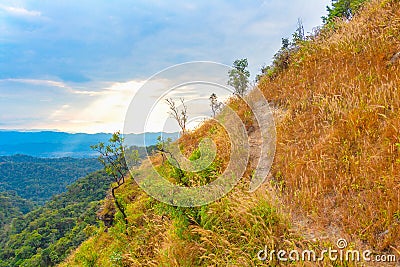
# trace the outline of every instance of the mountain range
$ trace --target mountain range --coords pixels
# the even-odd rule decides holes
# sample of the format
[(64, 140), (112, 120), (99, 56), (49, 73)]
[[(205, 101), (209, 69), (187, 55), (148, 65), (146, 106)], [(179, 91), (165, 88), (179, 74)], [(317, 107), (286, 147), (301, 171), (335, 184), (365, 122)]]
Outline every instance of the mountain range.
[[(99, 142), (106, 142), (111, 136), (111, 134), (107, 133), (85, 134), (87, 133), (71, 133), (51, 131), (16, 131), (0, 130), (0, 156), (5, 156), (17, 154), (22, 154), (37, 157), (72, 157), (79, 158), (96, 156), (96, 152), (92, 151), (90, 146)], [(158, 136), (162, 135), (162, 137), (176, 139), (178, 135), (177, 133), (172, 133), (152, 132), (150, 133), (132, 134), (124, 135), (131, 145), (144, 146), (143, 142), (144, 138), (147, 146), (156, 144)]]

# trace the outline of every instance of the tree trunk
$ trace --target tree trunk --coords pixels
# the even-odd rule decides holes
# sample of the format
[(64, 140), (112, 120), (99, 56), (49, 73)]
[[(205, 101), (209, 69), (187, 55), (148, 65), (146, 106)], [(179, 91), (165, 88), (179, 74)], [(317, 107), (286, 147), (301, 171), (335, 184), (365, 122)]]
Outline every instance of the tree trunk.
[(125, 224), (127, 225), (128, 223), (127, 216), (124, 210), (124, 209), (118, 201), (115, 195), (115, 190), (120, 187), (118, 185), (117, 187), (113, 187), (112, 190), (112, 194), (114, 201), (114, 202), (116, 206), (123, 216)]

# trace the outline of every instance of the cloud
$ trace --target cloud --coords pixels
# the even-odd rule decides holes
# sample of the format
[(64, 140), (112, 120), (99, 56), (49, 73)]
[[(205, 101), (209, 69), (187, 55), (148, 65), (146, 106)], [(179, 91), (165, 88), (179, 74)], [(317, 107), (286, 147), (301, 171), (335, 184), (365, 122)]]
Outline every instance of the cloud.
[[(87, 95), (95, 96), (86, 101), (83, 101), (79, 104), (68, 102), (66, 102), (53, 111), (49, 117), (45, 125), (50, 128), (61, 129), (65, 131), (75, 132), (79, 131), (92, 133), (99, 132), (112, 132), (123, 129), (124, 120), (127, 108), (136, 91), (141, 87), (144, 82), (132, 80), (133, 81), (111, 83), (108, 87), (102, 88), (96, 93), (93, 95), (89, 94)], [(40, 124), (34, 128), (41, 128)], [(85, 94), (87, 93), (79, 92), (79, 94)], [(74, 94), (78, 92), (74, 90)]]
[[(236, 58), (248, 58), (250, 71), (254, 77), (261, 66), (269, 63), (281, 44), (281, 37), (290, 37), (296, 27), (297, 18), (302, 18), (307, 32), (318, 25), (330, 0), (311, 0), (306, 3), (302, 0), (262, 1), (198, 1), (192, 4), (182, 0), (161, 1), (155, 0), (121, 0), (117, 2), (90, 0), (85, 1), (67, 0), (48, 1), (4, 0), (0, 8), (0, 82), (0, 113), (11, 113), (17, 120), (19, 127), (57, 128), (72, 131), (90, 131), (120, 127), (124, 112), (131, 96), (144, 80), (166, 67), (187, 61), (208, 60), (231, 65)], [(150, 89), (148, 97), (158, 96), (156, 91)], [(9, 124), (16, 125), (10, 118)], [(166, 111), (164, 106), (159, 112)]]
[(10, 78), (8, 79), (4, 79), (0, 80), (0, 82), (13, 82), (29, 84), (34, 85), (38, 85), (55, 87), (66, 88), (68, 87), (65, 83), (57, 81), (48, 80), (36, 79), (22, 79), (14, 78)]
[(20, 17), (39, 17), (42, 15), (41, 12), (33, 10), (28, 10), (22, 7), (16, 7), (10, 6), (0, 5), (0, 9), (1, 9), (7, 12), (8, 14)]

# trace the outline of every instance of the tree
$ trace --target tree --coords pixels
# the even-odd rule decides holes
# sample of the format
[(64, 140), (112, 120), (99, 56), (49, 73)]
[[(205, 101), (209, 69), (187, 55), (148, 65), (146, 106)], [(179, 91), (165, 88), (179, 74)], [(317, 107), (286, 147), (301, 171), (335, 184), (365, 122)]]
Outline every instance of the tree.
[[(306, 37), (302, 20), (299, 17), (297, 23), (297, 28), (295, 32), (294, 32), (292, 36), (293, 38), (293, 45), (295, 45), (295, 46), (302, 42), (306, 40)], [(288, 44), (287, 47), (289, 46)]]
[(332, 0), (332, 7), (327, 6), (327, 9), (328, 13), (327, 17), (322, 17), (324, 24), (330, 25), (334, 24), (335, 20), (338, 18), (343, 18), (347, 20), (351, 20), (357, 11), (367, 0)]
[(248, 65), (248, 62), (246, 58), (244, 59), (239, 59), (234, 61), (233, 65), (233, 69), (228, 72), (229, 76), (229, 79), (227, 84), (233, 87), (234, 87), (235, 93), (235, 94), (241, 96), (242, 98), (247, 90), (247, 89), (249, 82), (250, 73), (247, 69)]
[(109, 140), (109, 142), (107, 145), (102, 142), (90, 147), (101, 154), (98, 159), (104, 167), (107, 174), (113, 177), (116, 184), (112, 187), (111, 191), (112, 195), (115, 205), (121, 213), (123, 217), (126, 224), (128, 223), (126, 214), (124, 209), (122, 205), (119, 201), (116, 196), (116, 190), (120, 187), (125, 183), (125, 178), (129, 170), (125, 156), (131, 162), (139, 161), (138, 153), (130, 153), (127, 156), (125, 153), (126, 148), (123, 143), (124, 139), (119, 132), (115, 132)]
[(180, 111), (179, 109), (175, 102), (172, 98), (168, 98), (170, 99), (166, 99), (167, 104), (169, 105), (170, 111), (169, 113), (171, 117), (175, 119), (177, 122), (182, 131), (182, 135), (186, 133), (186, 125), (188, 117), (187, 116), (187, 107), (184, 102), (184, 98), (180, 98), (180, 101), (182, 105), (182, 109)]
[(217, 99), (217, 95), (214, 93), (212, 93), (209, 99), (210, 99), (210, 104), (212, 111), (214, 119), (216, 115), (216, 113), (217, 111), (221, 109), (223, 103), (218, 101)]

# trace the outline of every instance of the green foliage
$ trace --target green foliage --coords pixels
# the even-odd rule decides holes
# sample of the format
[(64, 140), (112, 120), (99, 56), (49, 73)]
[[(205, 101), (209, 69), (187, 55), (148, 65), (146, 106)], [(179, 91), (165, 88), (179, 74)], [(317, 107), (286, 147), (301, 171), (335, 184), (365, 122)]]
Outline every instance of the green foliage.
[(0, 218), (0, 229), (5, 225), (11, 222), (13, 218), (19, 217), (34, 209), (35, 204), (28, 200), (24, 199), (17, 195), (16, 191), (9, 191), (5, 192), (0, 192), (0, 211), (1, 209)]
[(87, 238), (87, 237), (95, 232), (90, 226), (97, 225), (96, 212), (99, 208), (100, 200), (105, 197), (112, 179), (103, 172), (96, 172), (80, 179), (68, 187), (67, 192), (57, 196), (43, 206), (24, 215), (14, 218), (11, 224), (4, 227), (0, 234), (0, 266), (52, 266), (62, 261), (67, 255)]
[(90, 147), (96, 151), (100, 154), (98, 159), (104, 167), (107, 174), (113, 177), (115, 183), (111, 189), (111, 193), (114, 201), (115, 206), (116, 206), (122, 215), (125, 222), (127, 225), (127, 216), (125, 210), (124, 203), (116, 196), (115, 192), (119, 187), (125, 183), (125, 176), (128, 175), (130, 166), (135, 166), (139, 164), (139, 154), (137, 150), (128, 150), (124, 144), (124, 139), (120, 132), (114, 132), (107, 145), (102, 142)]
[(327, 6), (328, 15), (323, 17), (322, 17), (324, 24), (331, 26), (334, 26), (335, 20), (339, 18), (343, 18), (348, 20), (352, 19), (354, 15), (367, 0), (334, 0), (332, 1), (332, 5), (331, 7)]
[(193, 207), (178, 207), (159, 202), (154, 200), (154, 209), (157, 214), (164, 216), (168, 216), (173, 222), (175, 233), (180, 239), (184, 240), (188, 240), (196, 238), (189, 230), (189, 226), (192, 224), (200, 225), (204, 221), (203, 217), (206, 216), (208, 208), (207, 206)]
[(232, 86), (235, 90), (235, 94), (240, 96), (243, 97), (248, 88), (250, 73), (247, 68), (248, 66), (248, 62), (246, 58), (245, 59), (241, 59), (235, 60), (233, 64), (233, 68), (228, 72), (229, 76), (228, 85)]
[[(124, 140), (120, 133), (116, 131), (109, 140), (108, 145), (103, 142), (91, 146), (92, 149), (100, 153), (98, 158), (99, 162), (103, 165), (106, 172), (114, 178), (115, 182), (120, 183), (118, 182), (122, 181), (125, 175), (128, 171), (128, 167), (125, 158), (125, 148), (124, 143), (123, 145)], [(138, 152), (134, 153), (131, 153), (132, 157), (137, 156), (136, 158), (138, 159)]]
[(21, 155), (8, 156), (0, 157), (0, 192), (5, 191), (14, 191), (22, 198), (30, 200), (35, 204), (42, 204), (56, 194), (59, 194), (66, 191), (66, 186), (72, 183), (81, 177), (100, 169), (101, 165), (93, 158), (84, 159), (64, 158), (38, 158)]
[(298, 19), (296, 31), (292, 35), (292, 41), (289, 40), (289, 38), (282, 38), (282, 45), (278, 52), (274, 55), (272, 64), (269, 66), (262, 67), (260, 75), (257, 75), (256, 80), (259, 81), (261, 77), (265, 75), (271, 79), (275, 78), (278, 74), (282, 72), (288, 68), (290, 64), (292, 54), (296, 52), (300, 47), (300, 46), (306, 42), (306, 36), (304, 30), (303, 24), (301, 19)]

